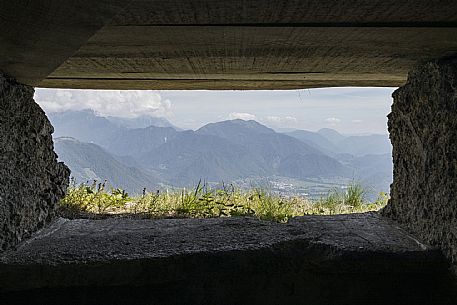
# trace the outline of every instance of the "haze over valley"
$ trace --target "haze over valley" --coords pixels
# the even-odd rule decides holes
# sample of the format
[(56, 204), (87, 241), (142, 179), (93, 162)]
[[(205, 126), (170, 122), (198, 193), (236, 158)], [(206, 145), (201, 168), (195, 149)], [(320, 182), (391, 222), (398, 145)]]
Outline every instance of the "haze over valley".
[(332, 188), (343, 188), (353, 181), (362, 184), (368, 192), (367, 197), (374, 198), (380, 192), (388, 192), (392, 177), (391, 144), (386, 134), (355, 135), (344, 135), (331, 128), (325, 128), (315, 131), (287, 129), (284, 133), (276, 131), (254, 120), (235, 119), (209, 123), (195, 130), (183, 130), (175, 126), (163, 117), (144, 115), (129, 118), (96, 114), (94, 110), (84, 110), (52, 112), (47, 115), (54, 126), (55, 149), (60, 159), (69, 166), (76, 183), (107, 180), (113, 187), (126, 189), (129, 193), (140, 194), (144, 188), (151, 190), (175, 187), (192, 187), (201, 180), (211, 184), (232, 183), (244, 188), (265, 187), (285, 195), (296, 194), (317, 198), (324, 195)]

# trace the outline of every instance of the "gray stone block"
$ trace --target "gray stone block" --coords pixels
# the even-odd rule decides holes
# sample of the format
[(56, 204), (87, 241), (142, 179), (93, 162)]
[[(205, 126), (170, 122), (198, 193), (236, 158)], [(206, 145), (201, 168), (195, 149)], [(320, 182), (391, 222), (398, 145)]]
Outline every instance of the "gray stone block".
[(394, 181), (391, 187), (391, 199), (389, 205), (383, 210), (382, 214), (395, 220), (431, 245), (441, 248), (457, 270), (457, 109), (457, 63), (450, 61), (430, 62), (417, 68), (410, 73), (407, 84), (394, 92), (394, 101), (388, 123), (391, 141), (393, 146)]
[(51, 221), (55, 215), (56, 206), (58, 201), (64, 194), (68, 185), (69, 169), (62, 163), (57, 161), (57, 157), (53, 150), (52, 132), (53, 128), (42, 110), (33, 100), (34, 88), (20, 84), (13, 80), (0, 74), (0, 252), (13, 246), (22, 240), (28, 237), (35, 231)]

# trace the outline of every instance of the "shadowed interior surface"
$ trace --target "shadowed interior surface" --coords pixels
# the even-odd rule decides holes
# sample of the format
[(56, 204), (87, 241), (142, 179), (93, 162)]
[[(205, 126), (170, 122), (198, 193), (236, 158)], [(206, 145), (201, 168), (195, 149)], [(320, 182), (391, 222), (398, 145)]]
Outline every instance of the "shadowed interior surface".
[(422, 244), (409, 234), (375, 213), (349, 215), (296, 217), (285, 224), (242, 218), (143, 220), (122, 219), (91, 220), (60, 220), (20, 245), (17, 250), (6, 253), (1, 259), (0, 287), (4, 297), (15, 297), (16, 301), (33, 298), (49, 305), (75, 301), (79, 304), (177, 304), (185, 302), (196, 304), (295, 304), (299, 303), (324, 304), (403, 304), (410, 302), (417, 304), (452, 304), (452, 290), (446, 262), (440, 252)]

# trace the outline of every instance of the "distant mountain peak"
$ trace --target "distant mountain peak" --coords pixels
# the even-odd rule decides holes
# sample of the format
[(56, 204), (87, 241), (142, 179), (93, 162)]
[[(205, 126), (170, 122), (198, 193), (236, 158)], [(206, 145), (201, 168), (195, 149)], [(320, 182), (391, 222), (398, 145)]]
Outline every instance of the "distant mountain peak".
[(332, 134), (336, 135), (343, 136), (343, 135), (334, 129), (330, 128), (322, 128), (317, 131), (317, 132), (321, 134)]
[(260, 134), (270, 133), (272, 134), (276, 132), (274, 130), (254, 120), (233, 119), (235, 120), (228, 120), (212, 123), (207, 124), (197, 130), (198, 133), (207, 134), (220, 135), (230, 133), (237, 133), (241, 132), (244, 133), (246, 132)]
[(143, 115), (132, 118), (102, 115), (92, 109), (84, 109), (82, 110), (68, 110), (66, 111), (49, 113), (50, 120), (55, 122), (62, 121), (82, 122), (85, 121), (97, 121), (106, 125), (110, 124), (116, 128), (145, 128), (150, 126), (163, 127), (170, 127), (176, 130), (181, 130), (173, 125), (165, 117), (156, 117), (148, 115)]
[(348, 153), (355, 156), (361, 156), (369, 154), (385, 154), (391, 152), (391, 146), (388, 135), (377, 134), (363, 135), (343, 135), (332, 129), (328, 128), (324, 128), (315, 133), (313, 132), (301, 130), (297, 130), (286, 134), (298, 139), (306, 143), (312, 143), (318, 148), (330, 155), (335, 156), (344, 153)]
[(270, 130), (274, 130), (254, 120), (247, 120), (239, 119), (235, 119), (233, 120), (229, 120), (225, 122), (231, 122), (240, 125), (250, 127), (258, 127)]
[(158, 117), (147, 115), (142, 115), (137, 117), (131, 118), (126, 118), (110, 116), (106, 117), (109, 121), (120, 127), (129, 128), (146, 128), (151, 126), (160, 127), (170, 127), (176, 130), (180, 130), (169, 122), (166, 118), (162, 117)]
[(345, 139), (346, 137), (335, 130), (330, 128), (323, 128), (319, 130), (318, 131), (317, 133), (323, 136), (333, 143), (336, 143)]

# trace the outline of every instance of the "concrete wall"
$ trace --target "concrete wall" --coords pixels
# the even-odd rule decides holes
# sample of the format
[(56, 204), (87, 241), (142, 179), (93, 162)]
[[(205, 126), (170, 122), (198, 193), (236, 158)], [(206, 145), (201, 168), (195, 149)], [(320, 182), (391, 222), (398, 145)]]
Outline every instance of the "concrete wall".
[(395, 91), (393, 95), (394, 101), (388, 123), (391, 141), (393, 146), (394, 181), (391, 187), (391, 199), (389, 204), (381, 213), (397, 221), (427, 242), (442, 249), (457, 271), (457, 63), (450, 61), (442, 61), (429, 63), (417, 68), (410, 73), (407, 84)]
[(57, 202), (64, 194), (68, 185), (69, 169), (62, 163), (58, 163), (53, 148), (52, 134), (53, 128), (42, 110), (33, 100), (34, 91), (32, 87), (20, 84), (0, 74), (0, 252), (13, 246), (50, 221), (54, 216)]

